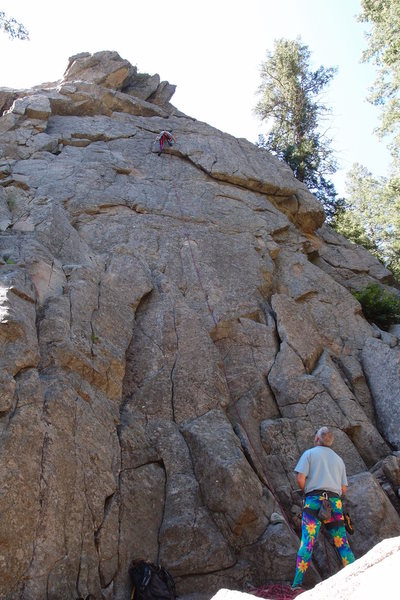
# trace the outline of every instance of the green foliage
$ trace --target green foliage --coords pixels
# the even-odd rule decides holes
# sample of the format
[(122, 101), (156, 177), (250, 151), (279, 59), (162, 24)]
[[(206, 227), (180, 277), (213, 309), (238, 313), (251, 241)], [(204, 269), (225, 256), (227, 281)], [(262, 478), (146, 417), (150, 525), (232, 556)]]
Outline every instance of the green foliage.
[(141, 73), (137, 72), (135, 76), (135, 84), (136, 82), (138, 83), (146, 81), (147, 79), (151, 78), (151, 75), (147, 73)]
[(6, 254), (2, 256), (2, 260), (5, 262), (3, 263), (9, 265), (13, 265), (17, 264), (17, 261), (13, 259), (7, 254)]
[(260, 99), (255, 108), (255, 112), (262, 120), (266, 121), (269, 128), (267, 135), (260, 136), (259, 144), (286, 162), (292, 169), (296, 178), (305, 183), (323, 204), (329, 217), (334, 215), (337, 195), (333, 184), (325, 177), (336, 172), (337, 166), (331, 147), (331, 140), (320, 130), (320, 126), (330, 110), (321, 102), (320, 96), (323, 89), (327, 86), (334, 76), (336, 69), (321, 66), (314, 72), (310, 67), (311, 53), (306, 45), (302, 44), (299, 39), (294, 41), (280, 39), (275, 41), (273, 52), (267, 52), (266, 59), (261, 65), (261, 84), (258, 91)]
[(7, 33), (10, 38), (14, 39), (29, 40), (29, 33), (23, 24), (19, 23), (15, 19), (11, 17), (7, 17), (3, 11), (0, 11), (0, 31)]
[(390, 135), (390, 147), (393, 158), (393, 174), (387, 178), (373, 176), (365, 167), (355, 164), (347, 177), (347, 191), (349, 195), (342, 209), (335, 217), (333, 225), (337, 231), (349, 239), (361, 244), (369, 250), (391, 270), (398, 281), (400, 281), (400, 179), (397, 174), (400, 163), (400, 0), (361, 0), (361, 11), (358, 20), (369, 25), (367, 34), (368, 46), (363, 55), (364, 62), (373, 62), (377, 68), (377, 78), (371, 91), (369, 101), (382, 107), (381, 124), (377, 132), (380, 137)]
[(368, 237), (359, 217), (347, 204), (337, 211), (330, 225), (339, 233), (354, 243), (362, 246), (375, 255), (380, 258), (377, 254), (378, 249), (373, 243), (371, 239)]
[(363, 313), (367, 320), (373, 322), (383, 329), (388, 329), (391, 324), (400, 323), (400, 297), (393, 293), (388, 292), (377, 284), (370, 284), (362, 290), (353, 292), (354, 297), (361, 303)]
[(400, 180), (382, 178), (376, 178), (362, 165), (354, 164), (347, 176), (346, 185), (347, 199), (331, 223), (334, 228), (348, 239), (363, 246), (373, 254), (391, 270), (396, 278), (400, 281)]
[(381, 125), (377, 132), (381, 136), (390, 135), (392, 139), (390, 146), (395, 163), (400, 162), (400, 34), (400, 0), (361, 0), (361, 12), (357, 19), (369, 25), (370, 29), (366, 35), (368, 42), (368, 47), (363, 54), (363, 62), (373, 62), (377, 68), (377, 78), (371, 90), (369, 101), (376, 105), (382, 106), (382, 112)]

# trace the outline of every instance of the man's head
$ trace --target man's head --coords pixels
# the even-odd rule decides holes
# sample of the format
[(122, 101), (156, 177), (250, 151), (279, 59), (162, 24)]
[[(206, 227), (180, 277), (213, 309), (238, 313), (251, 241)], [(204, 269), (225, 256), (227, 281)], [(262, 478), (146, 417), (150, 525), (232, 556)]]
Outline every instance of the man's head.
[(334, 439), (334, 435), (333, 434), (328, 427), (324, 426), (325, 427), (322, 427), (316, 432), (314, 441), (315, 445), (325, 446), (330, 447), (332, 444)]

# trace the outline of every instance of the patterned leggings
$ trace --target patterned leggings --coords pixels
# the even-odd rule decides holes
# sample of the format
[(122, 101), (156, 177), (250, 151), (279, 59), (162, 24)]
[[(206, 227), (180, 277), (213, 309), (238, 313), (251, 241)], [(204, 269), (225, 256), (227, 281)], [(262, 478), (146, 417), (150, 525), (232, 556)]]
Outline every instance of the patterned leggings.
[[(301, 586), (303, 581), (304, 576), (310, 563), (313, 550), (321, 525), (321, 521), (303, 510), (302, 521), (302, 537), (300, 546), (297, 557), (296, 570), (294, 580), (292, 586)], [(354, 562), (355, 558), (348, 543), (343, 519), (342, 502), (340, 498), (328, 498), (332, 509), (332, 515), (330, 519), (324, 522), (324, 524), (336, 523), (335, 526), (328, 527), (326, 528), (335, 546), (339, 553), (343, 566)], [(304, 509), (308, 508), (317, 513), (321, 506), (323, 497), (317, 495), (307, 497), (304, 505)]]

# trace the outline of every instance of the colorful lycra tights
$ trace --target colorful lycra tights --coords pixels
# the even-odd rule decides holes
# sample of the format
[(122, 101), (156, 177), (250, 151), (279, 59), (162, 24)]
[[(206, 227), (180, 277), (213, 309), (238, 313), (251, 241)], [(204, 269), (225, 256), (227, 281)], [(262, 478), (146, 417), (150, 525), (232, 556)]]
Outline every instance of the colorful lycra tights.
[[(322, 504), (323, 496), (308, 496), (304, 504), (302, 519), (302, 537), (300, 546), (297, 557), (296, 570), (294, 580), (292, 586), (302, 586), (304, 575), (308, 568), (314, 547), (321, 525), (321, 521), (315, 516), (309, 513), (305, 509), (309, 509), (317, 514)], [(328, 498), (332, 509), (332, 517), (323, 523), (327, 526), (327, 530), (340, 556), (343, 566), (354, 562), (355, 558), (348, 543), (343, 519), (342, 502), (340, 498)]]

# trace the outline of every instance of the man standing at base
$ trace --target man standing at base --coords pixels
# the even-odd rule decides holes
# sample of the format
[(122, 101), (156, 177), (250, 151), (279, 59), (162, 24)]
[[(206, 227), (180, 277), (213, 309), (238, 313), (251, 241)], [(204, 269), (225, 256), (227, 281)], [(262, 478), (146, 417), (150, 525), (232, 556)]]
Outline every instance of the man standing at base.
[(332, 539), (335, 546), (339, 553), (343, 566), (354, 562), (355, 558), (348, 543), (343, 515), (341, 496), (345, 494), (348, 485), (344, 461), (330, 448), (334, 438), (333, 434), (327, 427), (323, 427), (316, 432), (314, 443), (314, 447), (304, 452), (295, 468), (298, 484), (305, 494), (302, 518), (302, 538), (297, 557), (296, 570), (292, 589), (301, 589), (305, 573), (310, 563), (313, 550), (322, 522)]

